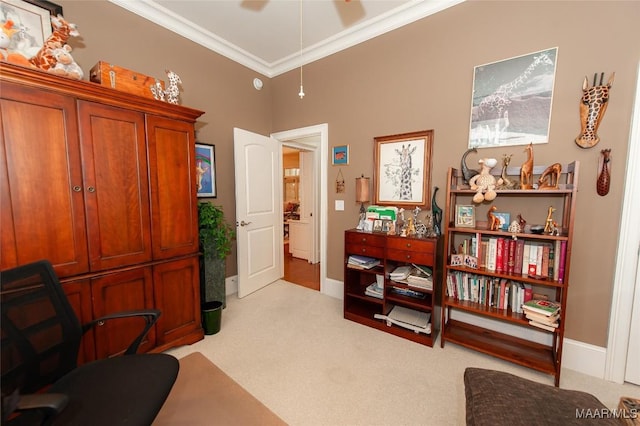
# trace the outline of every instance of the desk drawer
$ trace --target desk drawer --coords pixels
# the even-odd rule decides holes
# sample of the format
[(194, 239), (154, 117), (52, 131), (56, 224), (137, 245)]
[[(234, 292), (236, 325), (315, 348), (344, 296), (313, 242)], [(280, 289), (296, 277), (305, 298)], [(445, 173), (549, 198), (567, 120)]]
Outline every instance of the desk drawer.
[(387, 246), (389, 249), (406, 250), (414, 252), (417, 252), (433, 254), (436, 249), (436, 242), (431, 240), (409, 239), (400, 237), (398, 238), (389, 238), (387, 242)]
[(371, 257), (380, 259), (384, 258), (384, 247), (377, 247), (368, 245), (356, 244), (346, 244), (346, 251), (347, 255), (354, 254)]
[(386, 258), (392, 260), (429, 266), (433, 266), (433, 253), (428, 253), (416, 251), (401, 250), (393, 249), (387, 249)]
[(347, 245), (352, 244), (364, 245), (365, 246), (385, 247), (385, 235), (377, 235), (369, 233), (361, 232), (346, 232), (346, 241)]

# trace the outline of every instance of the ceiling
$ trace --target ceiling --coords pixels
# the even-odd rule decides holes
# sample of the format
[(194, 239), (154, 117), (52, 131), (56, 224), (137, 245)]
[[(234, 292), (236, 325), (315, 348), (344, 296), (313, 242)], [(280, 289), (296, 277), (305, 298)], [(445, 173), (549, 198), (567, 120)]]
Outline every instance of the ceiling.
[[(273, 77), (347, 48), (460, 3), (465, 0), (136, 0), (109, 0), (113, 3), (268, 77)], [(302, 50), (301, 45), (301, 20), (302, 24)], [(302, 5), (302, 21), (300, 10)]]

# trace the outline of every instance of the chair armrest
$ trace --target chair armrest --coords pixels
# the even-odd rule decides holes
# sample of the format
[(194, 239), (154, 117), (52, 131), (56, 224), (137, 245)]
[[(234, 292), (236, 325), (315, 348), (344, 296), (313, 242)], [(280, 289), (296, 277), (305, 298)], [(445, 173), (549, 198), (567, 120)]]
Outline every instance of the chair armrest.
[(67, 406), (69, 399), (67, 395), (59, 393), (21, 394), (15, 391), (13, 393), (3, 397), (3, 418), (2, 424), (12, 416), (12, 413), (27, 412), (35, 409), (33, 416), (39, 420), (40, 424), (47, 425)]
[(125, 352), (125, 355), (135, 354), (137, 351), (143, 339), (158, 319), (161, 314), (161, 310), (152, 309), (147, 310), (125, 311), (111, 313), (96, 319), (82, 326), (83, 333), (87, 332), (90, 329), (109, 320), (139, 316), (145, 320), (145, 327), (135, 340), (130, 345)]

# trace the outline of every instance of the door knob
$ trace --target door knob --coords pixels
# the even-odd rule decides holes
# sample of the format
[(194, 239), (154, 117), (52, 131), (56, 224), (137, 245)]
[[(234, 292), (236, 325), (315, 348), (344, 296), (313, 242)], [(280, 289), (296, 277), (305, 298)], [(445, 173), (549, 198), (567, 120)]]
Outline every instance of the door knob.
[(240, 226), (247, 226), (253, 222), (246, 222), (243, 220), (240, 222)]

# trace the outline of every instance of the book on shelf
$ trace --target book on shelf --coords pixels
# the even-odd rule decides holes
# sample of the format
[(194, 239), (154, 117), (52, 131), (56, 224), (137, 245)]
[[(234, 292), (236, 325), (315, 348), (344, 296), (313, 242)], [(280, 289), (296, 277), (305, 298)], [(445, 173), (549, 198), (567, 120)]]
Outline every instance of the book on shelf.
[(516, 240), (512, 239), (508, 240), (508, 246), (507, 265), (506, 272), (509, 274), (513, 274), (515, 270), (516, 260)]
[(497, 265), (496, 261), (497, 247), (497, 238), (493, 237), (488, 239), (488, 249), (486, 263), (486, 268), (488, 271), (495, 272)]
[(558, 277), (557, 281), (561, 283), (564, 282), (564, 278), (566, 257), (566, 253), (567, 241), (563, 239), (560, 243), (560, 252), (558, 270)]
[(505, 253), (505, 239), (501, 237), (498, 237), (497, 240), (496, 252), (495, 265), (495, 270), (497, 273), (501, 273), (505, 272), (506, 259), (507, 255)]
[(418, 299), (424, 299), (426, 298), (426, 294), (421, 292), (405, 288), (393, 286), (391, 286), (391, 292), (400, 295)]
[(412, 270), (412, 266), (408, 265), (403, 265), (397, 267), (390, 273), (389, 278), (396, 281), (401, 280), (406, 280)]
[(383, 299), (383, 289), (378, 286), (377, 282), (375, 282), (366, 287), (365, 291), (365, 295), (373, 297), (380, 299)]
[(551, 316), (557, 314), (560, 310), (561, 306), (558, 302), (546, 300), (536, 299), (531, 299), (523, 304), (523, 308), (525, 312), (529, 311), (542, 314), (547, 316)]
[(419, 265), (412, 263), (412, 267), (413, 265), (418, 271), (426, 276), (430, 277), (432, 274), (433, 273), (431, 268), (423, 265)]
[(538, 328), (553, 332), (555, 332), (557, 328), (557, 325), (555, 326), (539, 323), (535, 321), (531, 320), (529, 320), (529, 324)]
[(374, 318), (385, 320), (388, 326), (394, 324), (413, 331), (417, 333), (431, 334), (431, 325), (430, 321), (431, 317), (430, 313), (415, 310), (395, 305), (387, 315), (378, 314), (374, 314)]
[(514, 263), (514, 268), (513, 273), (518, 274), (522, 274), (522, 266), (523, 258), (524, 254), (525, 240), (519, 239), (514, 242), (516, 243)]
[(370, 269), (376, 266), (380, 265), (380, 260), (375, 258), (357, 255), (350, 255), (348, 259), (348, 267), (356, 269)]
[(560, 316), (559, 313), (549, 316), (548, 316), (534, 312), (529, 311), (525, 313), (525, 317), (530, 320), (549, 325), (551, 325), (557, 322)]

